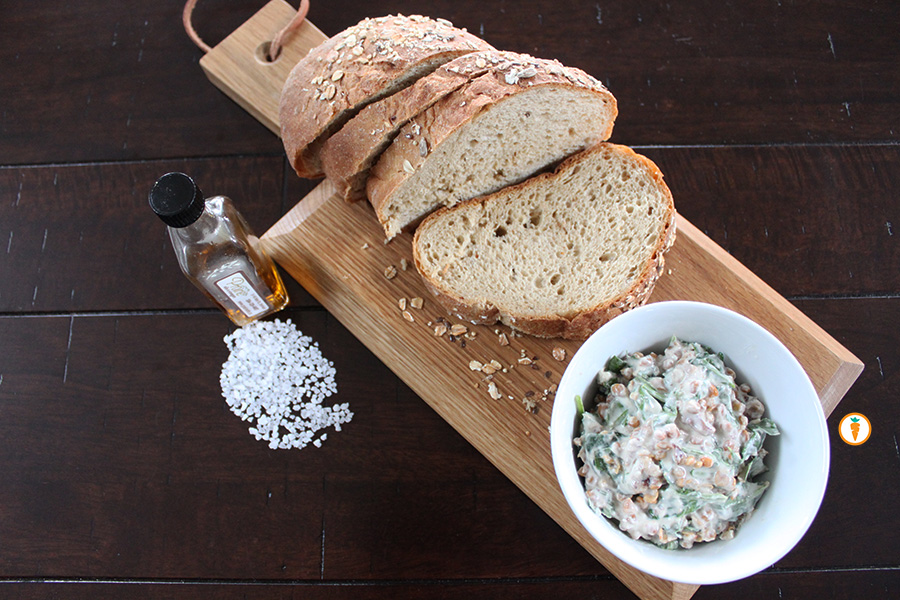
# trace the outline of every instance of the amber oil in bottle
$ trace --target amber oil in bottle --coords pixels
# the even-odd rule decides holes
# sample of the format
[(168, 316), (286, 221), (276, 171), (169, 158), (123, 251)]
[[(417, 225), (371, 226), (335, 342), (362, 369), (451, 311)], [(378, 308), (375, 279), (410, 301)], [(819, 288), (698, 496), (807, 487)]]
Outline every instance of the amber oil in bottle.
[(182, 173), (168, 173), (159, 179), (150, 191), (149, 200), (152, 209), (166, 225), (180, 268), (190, 281), (226, 313), (235, 324), (242, 326), (282, 309), (288, 303), (288, 296), (274, 263), (263, 251), (258, 240), (229, 198), (221, 195), (205, 199), (193, 179)]

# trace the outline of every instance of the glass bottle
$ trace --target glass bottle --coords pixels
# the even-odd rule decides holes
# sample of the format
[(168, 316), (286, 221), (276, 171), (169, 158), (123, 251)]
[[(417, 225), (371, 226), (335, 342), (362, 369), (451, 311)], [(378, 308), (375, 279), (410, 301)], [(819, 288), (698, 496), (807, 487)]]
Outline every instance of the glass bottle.
[(217, 196), (206, 199), (192, 178), (182, 173), (173, 172), (162, 176), (154, 185), (149, 194), (149, 202), (152, 209), (166, 225), (180, 267), (189, 280), (225, 312), (235, 324), (242, 326), (282, 309), (288, 303), (288, 296), (274, 263), (264, 252), (246, 222), (238, 212), (229, 197)]

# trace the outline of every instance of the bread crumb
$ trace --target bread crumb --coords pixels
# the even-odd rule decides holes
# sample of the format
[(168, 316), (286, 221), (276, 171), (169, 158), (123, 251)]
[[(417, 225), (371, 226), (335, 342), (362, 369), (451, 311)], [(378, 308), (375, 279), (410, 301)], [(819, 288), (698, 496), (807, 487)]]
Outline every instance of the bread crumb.
[(434, 327), (434, 335), (438, 337), (440, 337), (447, 333), (447, 328), (445, 324), (441, 323), (440, 323)]
[(566, 357), (566, 350), (563, 348), (558, 346), (553, 348), (552, 353), (553, 358), (558, 361), (563, 361)]
[(384, 275), (386, 279), (390, 280), (397, 276), (397, 270), (393, 265), (389, 265), (384, 271)]
[(414, 318), (412, 314), (408, 311), (404, 310), (402, 314), (404, 319), (410, 322), (414, 322)]
[(398, 301), (398, 305), (400, 310), (402, 311), (406, 310), (407, 305), (407, 301), (406, 298), (400, 298)]
[(401, 258), (400, 263), (401, 270), (405, 272), (408, 268), (408, 262), (405, 258)]
[(536, 412), (537, 403), (530, 397), (525, 397), (522, 401), (523, 406), (530, 412)]
[(482, 363), (476, 360), (472, 360), (469, 362), (469, 366), (470, 370), (477, 371), (481, 371), (484, 366)]
[(508, 336), (504, 333), (500, 333), (498, 337), (499, 344), (502, 346), (507, 346), (509, 345), (509, 341)]
[(488, 392), (491, 397), (496, 400), (501, 398), (502, 396), (494, 382), (491, 382), (488, 387)]
[(424, 304), (424, 300), (420, 297), (415, 297), (410, 300), (410, 306), (415, 309), (422, 309)]

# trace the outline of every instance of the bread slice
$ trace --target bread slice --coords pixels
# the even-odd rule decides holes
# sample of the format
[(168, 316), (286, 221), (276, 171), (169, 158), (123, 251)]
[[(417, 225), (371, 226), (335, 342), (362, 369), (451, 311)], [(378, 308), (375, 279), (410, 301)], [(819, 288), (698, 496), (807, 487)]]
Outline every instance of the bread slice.
[(416, 230), (413, 243), (414, 262), (425, 283), (442, 305), (459, 317), (474, 323), (502, 322), (521, 332), (537, 336), (583, 339), (615, 315), (646, 302), (663, 268), (665, 255), (675, 239), (675, 211), (672, 197), (657, 166), (625, 146), (602, 143), (563, 162), (557, 169), (487, 196), (437, 211), (425, 219)]
[(418, 114), (475, 77), (484, 74), (491, 66), (501, 61), (504, 53), (495, 51), (482, 51), (464, 55), (447, 63), (403, 90), (367, 106), (327, 140), (322, 149), (322, 166), (325, 174), (342, 197), (350, 202), (366, 198), (365, 186), (370, 168), (407, 122)]
[(426, 17), (397, 15), (364, 20), (329, 39), (310, 51), (292, 70), (285, 83), (280, 100), (280, 122), (282, 138), (288, 158), (299, 176), (312, 178), (322, 176), (320, 153), (323, 143), (348, 120), (367, 104), (396, 92), (456, 57), (475, 51), (493, 49), (489, 44), (444, 20), (433, 20)]
[(508, 53), (504, 61), (419, 114), (406, 125), (370, 171), (366, 192), (389, 239), (436, 207), (453, 205), (462, 200), (486, 194), (523, 180), (572, 154), (609, 138), (617, 112), (615, 98), (597, 80), (580, 70), (565, 67), (558, 62)]

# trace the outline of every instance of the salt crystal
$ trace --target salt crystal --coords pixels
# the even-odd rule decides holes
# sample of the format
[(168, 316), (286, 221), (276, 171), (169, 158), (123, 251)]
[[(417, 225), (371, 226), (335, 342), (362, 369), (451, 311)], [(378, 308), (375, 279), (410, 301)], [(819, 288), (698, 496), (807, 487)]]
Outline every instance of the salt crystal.
[(340, 432), (340, 424), (349, 423), (353, 416), (347, 403), (324, 407), (323, 401), (337, 392), (334, 366), (322, 354), (310, 337), (305, 336), (288, 320), (283, 323), (277, 319), (271, 322), (256, 321), (226, 336), (224, 340), (230, 351), (230, 356), (223, 365), (220, 380), (223, 395), (231, 411), (243, 420), (252, 424), (249, 431), (257, 440), (268, 441), (271, 449), (302, 448), (311, 443), (319, 447), (326, 438), (324, 433), (313, 442), (314, 434), (331, 425)]

